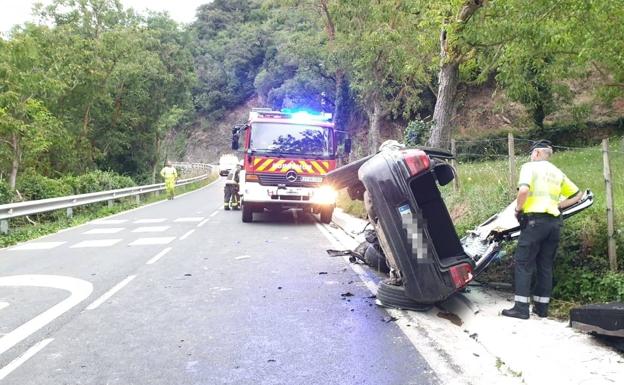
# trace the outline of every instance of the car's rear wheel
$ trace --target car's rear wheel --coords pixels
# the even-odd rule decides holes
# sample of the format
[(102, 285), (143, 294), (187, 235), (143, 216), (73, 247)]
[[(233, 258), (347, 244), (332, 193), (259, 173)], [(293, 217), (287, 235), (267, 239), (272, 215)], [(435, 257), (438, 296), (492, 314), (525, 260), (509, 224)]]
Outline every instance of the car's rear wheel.
[(253, 221), (253, 208), (249, 206), (251, 205), (246, 204), (242, 204), (242, 222), (247, 223), (249, 223)]
[(401, 309), (419, 311), (429, 311), (434, 305), (418, 303), (406, 295), (404, 286), (399, 286), (391, 285), (381, 282), (378, 288), (377, 295), (377, 299), (383, 306)]
[(325, 224), (329, 224), (331, 222), (334, 208), (330, 206), (328, 207), (322, 207), (320, 211), (320, 221)]

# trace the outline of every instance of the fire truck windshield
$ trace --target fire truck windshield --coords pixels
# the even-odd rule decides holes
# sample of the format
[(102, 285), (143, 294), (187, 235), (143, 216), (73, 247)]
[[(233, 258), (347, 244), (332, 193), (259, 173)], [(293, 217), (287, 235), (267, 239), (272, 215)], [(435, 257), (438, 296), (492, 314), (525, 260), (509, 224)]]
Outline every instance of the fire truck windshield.
[(295, 124), (258, 122), (252, 124), (250, 147), (251, 151), (263, 152), (293, 154), (311, 155), (320, 156), (329, 156), (333, 147), (330, 128), (320, 126)]

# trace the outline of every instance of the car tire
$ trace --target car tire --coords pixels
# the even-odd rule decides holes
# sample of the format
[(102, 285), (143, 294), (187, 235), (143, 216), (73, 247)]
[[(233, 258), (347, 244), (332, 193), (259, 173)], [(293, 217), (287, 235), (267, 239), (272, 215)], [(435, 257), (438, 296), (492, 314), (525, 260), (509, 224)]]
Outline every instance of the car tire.
[(407, 310), (411, 310), (424, 312), (430, 310), (434, 305), (418, 303), (406, 295), (404, 286), (399, 286), (391, 285), (381, 282), (378, 288), (377, 295), (377, 299), (383, 306)]
[(331, 223), (334, 208), (330, 206), (331, 207), (322, 207), (320, 211), (320, 221), (325, 224), (327, 224)]
[(251, 223), (253, 220), (253, 208), (251, 207), (247, 204), (243, 204), (242, 207), (242, 222), (247, 223)]

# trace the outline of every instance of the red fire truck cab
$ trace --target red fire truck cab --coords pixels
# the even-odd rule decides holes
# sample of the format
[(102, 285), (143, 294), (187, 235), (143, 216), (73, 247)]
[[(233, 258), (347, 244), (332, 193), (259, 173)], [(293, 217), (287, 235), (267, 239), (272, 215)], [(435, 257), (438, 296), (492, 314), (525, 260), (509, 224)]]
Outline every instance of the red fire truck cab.
[[(323, 183), (326, 174), (336, 168), (337, 141), (334, 125), (331, 121), (331, 114), (299, 111), (275, 111), (265, 108), (253, 108), (246, 123), (233, 128), (232, 148), (244, 152), (244, 176), (241, 180), (240, 191), (242, 199), (242, 222), (253, 222), (253, 213), (268, 210), (284, 210), (294, 208), (320, 214), (321, 222), (330, 223), (335, 205), (336, 191)], [(348, 138), (345, 142), (345, 151), (349, 152)]]

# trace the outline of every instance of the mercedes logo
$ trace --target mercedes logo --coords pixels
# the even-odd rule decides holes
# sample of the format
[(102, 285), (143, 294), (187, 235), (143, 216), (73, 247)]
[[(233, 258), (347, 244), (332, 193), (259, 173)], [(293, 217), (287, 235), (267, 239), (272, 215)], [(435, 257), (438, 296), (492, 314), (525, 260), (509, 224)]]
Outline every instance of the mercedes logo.
[(297, 179), (297, 174), (295, 171), (291, 170), (286, 173), (286, 178), (288, 182), (295, 182)]

